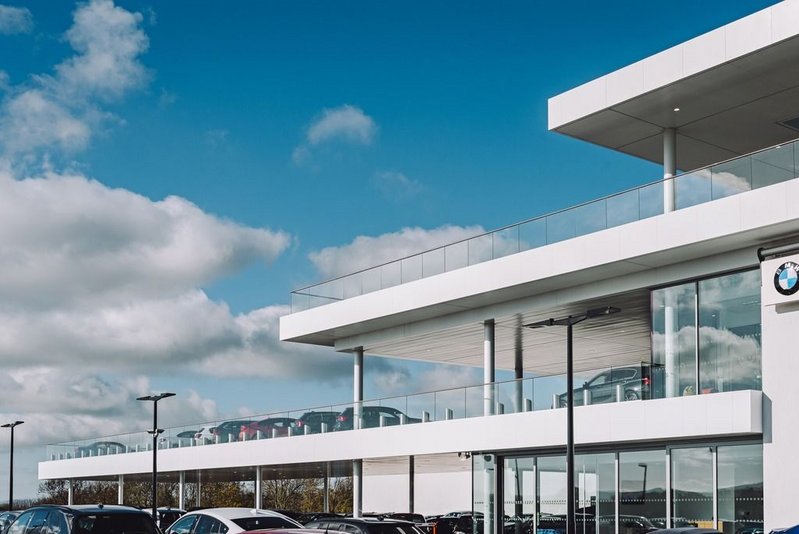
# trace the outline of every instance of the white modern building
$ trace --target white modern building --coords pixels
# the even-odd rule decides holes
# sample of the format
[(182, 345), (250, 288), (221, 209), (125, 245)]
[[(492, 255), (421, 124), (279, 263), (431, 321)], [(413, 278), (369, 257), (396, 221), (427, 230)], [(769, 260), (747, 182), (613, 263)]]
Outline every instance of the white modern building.
[[(167, 438), (158, 458), (163, 476), (186, 483), (212, 479), (261, 481), (270, 476), (353, 475), (355, 511), (414, 510), (431, 514), (466, 508), (481, 513), (484, 532), (560, 532), (570, 496), (575, 504), (579, 530), (607, 533), (641, 532), (648, 520), (659, 526), (712, 526), (728, 534), (748, 534), (799, 523), (794, 494), (799, 476), (796, 388), (799, 366), (793, 328), (799, 329), (799, 124), (799, 0), (787, 0), (553, 97), (549, 102), (549, 129), (663, 165), (663, 180), (292, 292), (292, 313), (282, 318), (280, 336), (286, 342), (320, 345), (353, 355), (354, 383), (353, 404), (318, 409), (342, 413), (339, 431), (331, 424), (273, 439), (259, 432), (254, 439), (206, 445)], [(363, 369), (376, 357), (406, 358), (482, 367), (485, 384), (380, 400), (362, 398)], [(114, 442), (113, 448), (54, 445), (39, 468), (40, 479), (120, 479), (149, 476), (151, 456), (138, 435), (90, 440)], [(566, 326), (568, 319), (586, 319), (573, 327), (575, 469), (573, 491), (567, 491)], [(513, 370), (517, 380), (496, 382), (498, 369)], [(610, 309), (608, 316), (587, 311)]]

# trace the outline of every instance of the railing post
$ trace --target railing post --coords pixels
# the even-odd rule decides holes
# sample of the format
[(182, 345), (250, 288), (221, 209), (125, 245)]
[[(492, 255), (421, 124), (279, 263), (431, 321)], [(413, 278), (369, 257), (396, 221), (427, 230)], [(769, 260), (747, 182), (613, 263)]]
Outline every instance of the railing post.
[(447, 408), (445, 411), (445, 420), (452, 420), (454, 417), (454, 413), (452, 409)]
[(552, 397), (552, 408), (555, 409), (559, 408), (560, 400), (560, 398), (558, 394), (553, 394)]
[(615, 388), (615, 389), (616, 402), (621, 402), (624, 400), (623, 397), (623, 387), (621, 384), (617, 384)]
[(426, 422), (430, 422), (430, 413), (427, 411), (422, 411), (422, 416), (421, 418), (423, 423)]
[(527, 412), (533, 411), (533, 403), (532, 399), (525, 398), (524, 401), (524, 410)]

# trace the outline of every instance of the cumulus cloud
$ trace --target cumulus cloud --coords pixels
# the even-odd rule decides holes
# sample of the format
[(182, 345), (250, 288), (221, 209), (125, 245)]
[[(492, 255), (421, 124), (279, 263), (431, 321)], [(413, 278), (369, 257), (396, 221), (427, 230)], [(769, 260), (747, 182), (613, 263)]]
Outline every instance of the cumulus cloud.
[(174, 296), (234, 272), (256, 261), (271, 262), (290, 244), (290, 236), (283, 232), (242, 226), (206, 213), (187, 200), (173, 196), (157, 202), (123, 189), (113, 189), (80, 175), (49, 172), (39, 177), (20, 180), (0, 175), (0, 272), (0, 300), (27, 308), (80, 302), (86, 304), (125, 302), (133, 296)]
[(96, 101), (114, 101), (147, 82), (148, 73), (138, 59), (148, 48), (148, 38), (140, 28), (142, 17), (114, 5), (111, 0), (93, 0), (79, 6), (74, 13), (72, 25), (64, 37), (75, 53), (55, 67), (54, 73), (34, 76), (28, 85), (11, 89), (11, 93), (0, 108), (0, 147), (5, 158), (42, 151), (49, 153), (56, 150), (69, 153), (86, 147), (91, 137), (92, 130), (110, 119), (111, 115), (98, 108)]
[(4, 5), (0, 5), (0, 34), (10, 35), (17, 34), (30, 33), (33, 28), (33, 16), (29, 9)]
[(425, 186), (418, 181), (408, 178), (405, 174), (395, 171), (379, 171), (374, 174), (373, 179), (373, 183), (378, 191), (386, 198), (390, 200), (405, 200), (413, 198), (417, 196), (425, 190)]
[(341, 246), (324, 248), (309, 255), (310, 259), (322, 277), (331, 278), (381, 264), (450, 243), (462, 240), (483, 233), (484, 229), (480, 226), (472, 226), (464, 227), (448, 225), (430, 230), (416, 227), (412, 228), (404, 228), (397, 232), (384, 234), (376, 237), (368, 236), (358, 236), (351, 243)]
[(358, 145), (370, 145), (373, 141), (377, 134), (378, 128), (374, 119), (367, 115), (358, 107), (346, 104), (336, 108), (324, 109), (321, 114), (306, 130), (304, 143), (295, 148), (292, 155), (293, 161), (299, 165), (306, 163), (313, 154), (313, 149), (323, 144), (337, 142)]

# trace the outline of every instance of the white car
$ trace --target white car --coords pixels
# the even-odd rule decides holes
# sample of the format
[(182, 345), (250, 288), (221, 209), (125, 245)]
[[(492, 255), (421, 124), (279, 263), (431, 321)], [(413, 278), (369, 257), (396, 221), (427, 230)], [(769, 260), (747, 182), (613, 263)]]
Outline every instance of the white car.
[(209, 444), (215, 442), (215, 437), (213, 432), (216, 426), (206, 426), (199, 429), (195, 434), (196, 444), (201, 445)]
[(267, 510), (247, 508), (210, 508), (187, 513), (169, 527), (164, 534), (190, 534), (194, 533), (213, 534), (236, 534), (253, 530), (268, 529), (287, 529), (304, 528), (301, 524), (294, 520), (279, 513)]

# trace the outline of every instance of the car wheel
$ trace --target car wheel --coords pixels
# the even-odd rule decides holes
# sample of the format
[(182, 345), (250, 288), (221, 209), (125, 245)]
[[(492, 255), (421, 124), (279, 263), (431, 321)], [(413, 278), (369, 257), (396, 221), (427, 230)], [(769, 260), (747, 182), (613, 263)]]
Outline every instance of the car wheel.
[(632, 401), (639, 400), (640, 398), (639, 394), (635, 391), (631, 390), (627, 390), (625, 393), (625, 400), (628, 401)]

